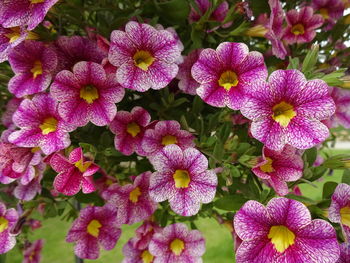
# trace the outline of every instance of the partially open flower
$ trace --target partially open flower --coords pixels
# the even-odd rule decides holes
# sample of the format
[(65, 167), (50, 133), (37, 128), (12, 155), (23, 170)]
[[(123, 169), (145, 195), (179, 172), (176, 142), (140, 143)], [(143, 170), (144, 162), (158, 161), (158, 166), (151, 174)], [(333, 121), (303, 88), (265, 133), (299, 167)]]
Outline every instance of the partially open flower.
[(0, 204), (0, 254), (3, 254), (7, 252), (12, 249), (15, 245), (16, 244), (16, 240), (15, 236), (10, 233), (12, 227), (16, 224), (19, 217), (17, 212), (14, 208), (8, 209), (6, 209), (6, 207), (1, 201)]

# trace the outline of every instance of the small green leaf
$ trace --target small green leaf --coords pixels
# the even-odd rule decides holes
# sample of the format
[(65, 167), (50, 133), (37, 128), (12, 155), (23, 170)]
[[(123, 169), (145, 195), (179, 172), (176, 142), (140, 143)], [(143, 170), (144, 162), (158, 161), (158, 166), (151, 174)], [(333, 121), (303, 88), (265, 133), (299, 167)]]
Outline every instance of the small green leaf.
[(239, 170), (236, 166), (232, 165), (230, 168), (230, 174), (234, 177), (240, 177), (241, 175), (240, 171)]
[(337, 187), (338, 183), (334, 182), (326, 182), (323, 187), (323, 199), (327, 199), (331, 197), (334, 192), (335, 188)]
[(316, 147), (314, 147), (305, 151), (306, 159), (310, 167), (311, 166), (314, 164), (314, 163), (317, 157), (317, 151)]
[(350, 169), (345, 169), (347, 170), (344, 170), (342, 178), (342, 183), (344, 183), (350, 185)]
[(302, 67), (302, 72), (306, 75), (313, 71), (314, 68), (317, 62), (319, 50), (319, 45), (313, 45), (311, 48), (311, 49), (307, 54), (303, 62)]
[(228, 211), (236, 211), (240, 209), (243, 204), (247, 201), (248, 201), (247, 199), (240, 195), (228, 195), (230, 196), (225, 196), (219, 199), (214, 202), (214, 206), (217, 208)]

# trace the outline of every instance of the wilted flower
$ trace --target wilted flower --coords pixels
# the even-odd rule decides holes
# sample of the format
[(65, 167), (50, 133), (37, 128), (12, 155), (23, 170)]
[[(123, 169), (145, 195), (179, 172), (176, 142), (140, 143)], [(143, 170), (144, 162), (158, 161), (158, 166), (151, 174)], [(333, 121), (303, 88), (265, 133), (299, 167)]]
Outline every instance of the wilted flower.
[(321, 14), (325, 21), (327, 25), (325, 28), (327, 30), (331, 29), (335, 24), (340, 17), (342, 17), (344, 10), (344, 1), (340, 0), (312, 0), (311, 5), (313, 9), (317, 11)]
[(157, 202), (162, 202), (169, 199), (170, 206), (173, 211), (183, 216), (191, 216), (197, 214), (200, 208), (200, 203), (210, 203), (215, 196), (217, 181), (217, 177), (214, 171), (208, 169), (208, 160), (203, 154), (196, 149), (190, 148), (183, 150), (177, 145), (172, 144), (166, 146), (157, 154), (152, 159), (152, 163), (156, 171), (152, 174), (150, 182), (150, 196)]
[(41, 253), (43, 246), (44, 241), (41, 239), (34, 241), (30, 246), (29, 246), (25, 248), (24, 253), (24, 258), (22, 262), (23, 263), (40, 263), (41, 261)]
[(19, 217), (17, 212), (14, 208), (8, 209), (6, 209), (6, 207), (1, 201), (0, 204), (0, 254), (3, 254), (7, 252), (12, 249), (15, 245), (16, 244), (16, 240), (15, 236), (10, 233), (11, 228), (15, 225)]
[(159, 225), (154, 222), (150, 221), (144, 221), (142, 225), (136, 229), (135, 234), (136, 232), (136, 235), (133, 242), (134, 246), (135, 247), (140, 250), (147, 248), (154, 234), (155, 233), (160, 232), (162, 229)]
[(311, 216), (309, 211), (306, 206), (297, 201), (284, 198), (274, 198), (269, 201), (266, 207), (256, 201), (248, 201), (244, 205), (236, 214), (234, 220), (234, 227), (239, 237), (243, 240), (236, 253), (236, 263), (255, 263), (257, 258), (263, 262), (277, 263), (278, 262), (320, 262), (329, 263), (336, 262), (340, 253), (335, 230), (328, 222), (319, 219), (311, 220)]
[(12, 119), (14, 113), (17, 109), (22, 101), (22, 99), (17, 98), (13, 98), (9, 100), (6, 105), (6, 110), (2, 115), (1, 120), (3, 125), (7, 128), (14, 126)]
[(299, 149), (305, 149), (310, 148), (323, 141), (329, 136), (329, 130), (321, 121), (330, 117), (335, 111), (335, 104), (328, 92), (328, 86), (324, 81), (317, 79), (307, 81), (302, 73), (297, 70), (277, 70), (270, 75), (268, 83), (256, 80), (247, 87), (246, 100), (241, 109), (242, 114), (249, 119), (252, 120), (251, 129), (252, 136), (264, 143), (267, 148), (274, 150), (281, 150), (287, 144)]
[[(192, 23), (198, 21), (211, 7), (211, 2), (208, 0), (196, 0), (193, 2), (195, 2), (200, 12), (198, 13), (195, 8), (192, 7), (189, 16), (189, 23)], [(229, 5), (227, 1), (223, 1), (220, 5), (217, 6), (215, 10), (213, 10), (209, 18), (212, 21), (223, 22), (225, 19), (229, 10)]]
[(249, 52), (247, 45), (243, 43), (238, 43), (224, 42), (219, 45), (216, 50), (208, 48), (203, 50), (200, 54), (198, 61), (192, 66), (192, 75), (195, 80), (201, 84), (196, 93), (207, 103), (213, 106), (219, 107), (223, 107), (227, 106), (232, 109), (236, 110), (240, 108), (244, 100), (244, 89), (247, 84), (259, 80), (265, 80), (267, 76), (267, 71), (262, 54), (255, 51)]
[(66, 240), (68, 242), (76, 242), (74, 250), (77, 256), (84, 259), (97, 259), (99, 256), (100, 245), (106, 250), (110, 250), (114, 248), (121, 234), (120, 225), (117, 219), (117, 208), (109, 205), (106, 205), (102, 207), (95, 207), (89, 206), (81, 210), (78, 218), (73, 223), (67, 235)]
[(196, 230), (189, 230), (185, 224), (181, 223), (178, 223), (167, 226), (161, 232), (155, 233), (149, 245), (149, 253), (155, 257), (153, 263), (174, 262), (195, 263), (203, 261), (201, 258), (205, 251), (205, 241), (200, 231)]
[(331, 96), (335, 102), (336, 108), (335, 112), (333, 116), (332, 115), (330, 121), (331, 123), (331, 127), (337, 127), (340, 125), (348, 129), (350, 128), (350, 91), (348, 90), (335, 87), (329, 87), (329, 91)]

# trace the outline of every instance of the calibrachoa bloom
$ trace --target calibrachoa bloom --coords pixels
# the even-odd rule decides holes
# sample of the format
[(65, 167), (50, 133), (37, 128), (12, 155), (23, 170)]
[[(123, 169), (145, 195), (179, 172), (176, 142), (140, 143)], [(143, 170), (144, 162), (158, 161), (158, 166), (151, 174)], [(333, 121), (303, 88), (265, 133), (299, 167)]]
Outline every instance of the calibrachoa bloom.
[(23, 42), (9, 52), (8, 57), (11, 67), (15, 74), (8, 83), (8, 90), (17, 97), (22, 97), (26, 95), (31, 95), (45, 90), (50, 84), (52, 79), (52, 75), (57, 66), (57, 57), (53, 48), (46, 46), (43, 42), (28, 40)]
[(327, 24), (328, 25), (324, 28), (327, 30), (331, 29), (335, 24), (340, 17), (342, 17), (344, 10), (344, 1), (342, 0), (312, 0), (311, 5), (312, 6), (314, 10), (318, 11), (322, 16)]
[(181, 223), (177, 223), (168, 226), (164, 228), (162, 232), (158, 233), (155, 233), (149, 245), (149, 251), (154, 257), (153, 263), (175, 262), (192, 263), (197, 263), (202, 262), (201, 256), (205, 253), (205, 241), (200, 231), (196, 230), (189, 230), (185, 224)]
[(106, 250), (110, 250), (114, 248), (121, 234), (120, 225), (117, 219), (117, 208), (110, 205), (106, 205), (102, 207), (97, 207), (89, 206), (81, 210), (78, 218), (74, 222), (67, 235), (66, 240), (68, 242), (76, 242), (74, 250), (77, 256), (84, 259), (97, 259), (99, 256), (100, 245)]
[(298, 11), (294, 9), (287, 12), (286, 16), (287, 26), (283, 38), (288, 44), (301, 43), (307, 43), (312, 41), (316, 35), (315, 29), (319, 28), (323, 23), (324, 21), (321, 15), (315, 14), (313, 12), (313, 7), (304, 7)]
[(341, 244), (340, 245), (340, 255), (339, 260), (335, 263), (350, 263), (350, 243), (343, 243)]
[(302, 177), (303, 173), (303, 161), (300, 155), (296, 151), (296, 149), (290, 146), (285, 146), (281, 152), (270, 150), (264, 146), (263, 150), (263, 154), (261, 159), (259, 162), (252, 170), (259, 178), (266, 180), (272, 186), (276, 193), (282, 196), (288, 194), (289, 190), (287, 184), (287, 182), (295, 181)]
[[(196, 0), (193, 2), (195, 2), (200, 12), (200, 13), (197, 12), (195, 8), (192, 7), (188, 18), (190, 23), (192, 23), (198, 21), (207, 11), (211, 6), (211, 2), (208, 0)], [(208, 19), (215, 21), (222, 22), (224, 21), (229, 10), (229, 6), (228, 2), (224, 1), (219, 5), (218, 5), (216, 9), (212, 11), (210, 18)]]
[(335, 230), (328, 222), (319, 219), (311, 220), (311, 216), (309, 211), (306, 206), (297, 201), (284, 198), (273, 198), (265, 207), (257, 201), (248, 201), (244, 205), (236, 214), (234, 218), (234, 228), (239, 237), (243, 240), (236, 253), (236, 263), (265, 262), (275, 263), (280, 262), (298, 262), (311, 263), (315, 262), (332, 263), (337, 261), (340, 252)]
[(336, 188), (332, 196), (332, 200), (331, 204), (329, 208), (329, 218), (331, 222), (337, 223), (341, 224), (345, 234), (345, 237), (349, 242), (350, 238), (350, 185), (345, 184), (341, 182)]
[(23, 263), (40, 263), (41, 261), (41, 253), (43, 246), (44, 241), (41, 239), (39, 239), (34, 242), (24, 250), (24, 258), (22, 262)]
[(146, 172), (137, 176), (132, 184), (128, 184), (123, 186), (116, 184), (111, 185), (107, 190), (102, 193), (102, 197), (109, 203), (115, 205), (118, 209), (118, 221), (122, 224), (130, 224), (130, 225), (143, 220), (147, 218), (152, 215), (157, 208), (158, 204), (151, 199), (148, 192), (149, 190), (149, 183), (151, 172)]
[(176, 77), (179, 81), (178, 86), (181, 91), (187, 94), (194, 95), (196, 95), (196, 90), (200, 85), (197, 81), (193, 79), (191, 72), (191, 69), (194, 63), (198, 60), (200, 53), (203, 49), (195, 49), (186, 56), (183, 63), (179, 65), (179, 69), (178, 73)]
[(12, 133), (9, 137), (9, 141), (21, 147), (40, 147), (43, 153), (47, 155), (64, 148), (68, 147), (71, 144), (68, 132), (75, 128), (67, 125), (58, 114), (57, 109), (58, 103), (48, 94), (36, 94), (32, 99), (24, 99), (13, 116), (13, 123), (21, 129)]
[(123, 246), (122, 252), (123, 251), (124, 258), (122, 262), (123, 263), (153, 263), (154, 257), (149, 251), (147, 246), (145, 249), (138, 249), (135, 245), (135, 240), (136, 239), (132, 238)]
[(335, 111), (335, 104), (328, 92), (328, 85), (323, 81), (318, 79), (307, 81), (302, 73), (297, 70), (277, 70), (270, 75), (268, 83), (264, 81), (255, 80), (247, 89), (246, 100), (241, 109), (242, 114), (252, 121), (251, 130), (253, 137), (264, 143), (267, 148), (274, 150), (282, 150), (287, 143), (299, 149), (305, 149), (310, 148), (323, 141), (329, 136), (329, 130), (321, 121), (329, 118)]
[(350, 128), (350, 91), (348, 90), (343, 89), (335, 87), (329, 87), (329, 90), (330, 94), (334, 101), (336, 106), (335, 114), (331, 117), (330, 121), (332, 127), (337, 127), (340, 125), (348, 129)]
[(207, 103), (213, 106), (220, 107), (227, 106), (232, 109), (240, 109), (244, 99), (244, 89), (248, 83), (266, 79), (267, 75), (267, 71), (262, 54), (255, 51), (249, 52), (247, 45), (240, 43), (224, 42), (219, 45), (216, 50), (208, 48), (203, 50), (200, 54), (198, 61), (192, 66), (192, 75), (195, 80), (201, 84), (196, 93)]
[(157, 153), (163, 148), (168, 145), (172, 144), (176, 144), (182, 149), (184, 149), (195, 146), (194, 140), (194, 136), (189, 132), (181, 129), (180, 124), (176, 121), (158, 121), (153, 129), (146, 129), (142, 142), (142, 149), (146, 152), (148, 157), (150, 157)]
[(2, 203), (0, 201), (0, 254), (3, 254), (7, 252), (12, 249), (15, 245), (16, 244), (16, 240), (15, 236), (10, 233), (11, 228), (15, 225), (19, 217), (17, 212), (14, 208), (8, 209), (6, 209), (6, 206)]
[(154, 234), (155, 233), (159, 232), (163, 229), (156, 223), (151, 221), (144, 221), (142, 225), (135, 230), (136, 236), (133, 238), (134, 242), (133, 240), (134, 247), (135, 247), (140, 250), (146, 249), (148, 246)]
[(125, 27), (125, 31), (116, 30), (111, 33), (111, 47), (109, 53), (109, 60), (114, 66), (118, 67), (116, 74), (118, 82), (125, 88), (131, 89), (143, 92), (149, 89), (160, 89), (165, 87), (177, 75), (178, 67), (176, 63), (181, 57), (181, 51), (178, 44), (178, 40), (174, 38), (173, 34), (166, 30), (158, 30), (147, 24), (141, 24), (130, 20)]
[(14, 125), (13, 124), (12, 118), (14, 113), (17, 109), (22, 101), (22, 99), (16, 98), (11, 98), (6, 105), (6, 110), (2, 115), (1, 120), (3, 125), (7, 128), (8, 128)]
[(125, 94), (124, 89), (116, 81), (113, 75), (107, 75), (102, 66), (93, 62), (78, 62), (73, 68), (73, 72), (65, 70), (58, 73), (50, 89), (52, 97), (59, 101), (58, 111), (60, 115), (65, 121), (78, 127), (85, 126), (90, 121), (98, 126), (104, 126), (110, 123), (116, 115), (117, 110), (115, 103), (120, 102)]
[(217, 181), (217, 177), (214, 171), (208, 169), (208, 160), (203, 154), (196, 149), (190, 148), (183, 150), (177, 145), (172, 144), (166, 146), (157, 154), (152, 159), (152, 163), (156, 171), (152, 175), (150, 181), (150, 196), (157, 202), (162, 202), (169, 199), (170, 207), (174, 212), (183, 216), (191, 216), (197, 214), (200, 208), (200, 203), (210, 203), (215, 196)]
[(33, 30), (37, 25), (41, 23), (49, 10), (58, 0), (4, 0), (1, 2), (0, 15), (0, 23), (5, 28), (11, 27), (27, 25), (28, 30)]
[(69, 155), (68, 159), (59, 153), (55, 153), (51, 158), (49, 162), (51, 166), (55, 171), (59, 173), (56, 177), (53, 184), (55, 189), (59, 192), (68, 195), (74, 195), (78, 193), (82, 189), (83, 193), (90, 193), (96, 190), (95, 188), (92, 175), (96, 173), (100, 169), (97, 165), (91, 161), (86, 160), (83, 154), (82, 148), (79, 147), (74, 149)]
[(140, 107), (134, 107), (131, 112), (121, 111), (117, 112), (116, 116), (110, 125), (110, 130), (116, 135), (114, 141), (116, 149), (125, 155), (131, 155), (134, 151), (139, 155), (146, 155), (142, 149), (141, 144), (145, 130), (146, 126), (150, 123), (151, 118), (148, 112), (144, 109)]

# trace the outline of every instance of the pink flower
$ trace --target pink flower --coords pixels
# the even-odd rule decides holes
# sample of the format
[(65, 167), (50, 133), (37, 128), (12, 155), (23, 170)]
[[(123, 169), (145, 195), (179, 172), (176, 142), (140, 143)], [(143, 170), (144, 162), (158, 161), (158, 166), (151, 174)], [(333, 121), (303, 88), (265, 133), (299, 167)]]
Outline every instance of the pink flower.
[(17, 97), (23, 97), (26, 95), (30, 95), (44, 91), (50, 84), (55, 70), (57, 66), (57, 57), (55, 52), (51, 47), (47, 47), (43, 42), (27, 40), (11, 50), (8, 55), (8, 57), (11, 67), (15, 74), (9, 82), (8, 87), (9, 91)]
[(136, 229), (136, 235), (134, 238), (134, 247), (135, 247), (140, 250), (145, 249), (147, 248), (155, 232), (156, 233), (161, 232), (162, 228), (157, 224), (155, 222), (149, 221), (144, 221), (143, 224)]
[(8, 54), (14, 47), (18, 45), (27, 38), (29, 38), (29, 35), (27, 30), (25, 30), (25, 27), (20, 27), (6, 28), (2, 27), (0, 22), (0, 63), (6, 61), (8, 58)]
[(146, 172), (137, 176), (134, 181), (133, 184), (129, 184), (121, 186), (117, 184), (113, 184), (106, 190), (102, 193), (102, 197), (109, 203), (115, 205), (118, 209), (118, 221), (122, 224), (133, 224), (141, 221), (146, 219), (152, 215), (157, 208), (158, 204), (151, 199), (148, 192), (149, 190), (149, 183), (151, 172)]
[(54, 170), (59, 173), (56, 177), (53, 184), (55, 189), (59, 192), (68, 195), (73, 195), (77, 194), (80, 190), (82, 188), (83, 193), (90, 193), (96, 190), (95, 188), (92, 175), (96, 173), (100, 169), (97, 165), (91, 161), (88, 161), (84, 158), (82, 148), (79, 147), (74, 149), (69, 155), (68, 159), (62, 155), (58, 153), (54, 154), (50, 160), (50, 164), (53, 169)]
[(73, 68), (73, 72), (65, 70), (58, 73), (50, 89), (52, 97), (59, 101), (58, 111), (60, 115), (67, 122), (75, 126), (80, 127), (85, 126), (90, 121), (98, 126), (104, 126), (110, 123), (116, 115), (117, 110), (115, 103), (120, 102), (124, 95), (124, 89), (117, 83), (112, 75), (107, 76), (105, 71), (101, 65), (93, 62), (78, 62)]
[(335, 87), (329, 87), (329, 91), (331, 96), (335, 102), (336, 108), (334, 115), (332, 115), (330, 120), (331, 124), (331, 127), (336, 128), (334, 127), (342, 126), (345, 128), (350, 129), (350, 91), (348, 90), (343, 89)]
[(335, 263), (350, 263), (350, 243), (343, 243), (341, 244), (340, 245), (340, 257), (338, 261)]
[(23, 263), (40, 263), (41, 261), (41, 253), (43, 246), (44, 241), (41, 239), (34, 241), (31, 245), (25, 248), (24, 253), (24, 258), (22, 262)]
[(114, 66), (118, 67), (116, 74), (118, 82), (125, 88), (131, 89), (143, 92), (151, 88), (156, 90), (164, 88), (177, 75), (178, 67), (176, 63), (181, 57), (181, 52), (179, 47), (178, 40), (174, 38), (173, 34), (165, 30), (158, 30), (147, 24), (141, 24), (130, 20), (125, 27), (125, 31), (116, 30), (111, 33), (111, 47), (109, 53), (109, 60)]
[(284, 196), (289, 193), (287, 182), (295, 181), (302, 177), (303, 173), (303, 161), (300, 155), (296, 153), (296, 149), (290, 146), (285, 146), (283, 150), (279, 152), (270, 150), (264, 146), (263, 151), (263, 155), (260, 161), (252, 170), (259, 178), (266, 180), (272, 187), (278, 195)]
[(205, 251), (205, 241), (200, 231), (196, 230), (189, 230), (185, 224), (181, 223), (177, 223), (168, 226), (163, 229), (163, 231), (159, 233), (155, 233), (149, 245), (149, 251), (154, 257), (153, 263), (173, 262), (194, 263), (202, 262), (201, 258)]
[(109, 205), (106, 205), (102, 207), (95, 207), (89, 206), (81, 210), (78, 218), (74, 221), (72, 226), (67, 235), (66, 240), (68, 242), (76, 242), (74, 250), (77, 256), (84, 259), (97, 259), (99, 256), (100, 245), (106, 250), (110, 250), (114, 248), (121, 234), (121, 230), (119, 228), (120, 224), (117, 220), (117, 208)]
[(326, 24), (325, 30), (329, 30), (332, 29), (335, 24), (336, 24), (337, 20), (343, 16), (345, 6), (344, 4), (344, 0), (312, 0), (311, 5), (313, 9), (319, 12), (325, 20)]
[(17, 98), (13, 98), (9, 100), (6, 105), (6, 110), (2, 115), (1, 120), (3, 125), (7, 128), (11, 127), (9, 126), (14, 126), (12, 119), (14, 113), (17, 109), (22, 101), (22, 99)]
[[(211, 2), (208, 0), (195, 0), (196, 5), (200, 12), (198, 13), (196, 9), (192, 7), (188, 18), (190, 24), (195, 22), (199, 20), (211, 7)], [(217, 6), (215, 10), (214, 9), (209, 18), (212, 21), (223, 22), (225, 19), (229, 10), (229, 5), (227, 1), (223, 1), (220, 5)]]
[(144, 109), (140, 107), (134, 107), (131, 112), (121, 111), (117, 112), (116, 116), (110, 125), (110, 130), (116, 135), (114, 141), (116, 149), (125, 155), (130, 155), (135, 152), (139, 155), (146, 155), (142, 149), (141, 144), (145, 130), (145, 129), (150, 122), (151, 117), (148, 112)]
[(58, 103), (48, 94), (37, 94), (31, 99), (24, 99), (13, 116), (13, 123), (21, 129), (12, 133), (9, 137), (9, 141), (14, 144), (21, 147), (40, 147), (44, 154), (48, 155), (61, 149), (68, 147), (71, 144), (68, 132), (75, 128), (67, 125), (58, 114), (57, 109)]
[(6, 209), (6, 206), (2, 203), (0, 201), (0, 254), (3, 254), (7, 252), (12, 249), (15, 245), (16, 244), (16, 240), (15, 236), (10, 233), (11, 228), (15, 226), (19, 217), (17, 212), (14, 208), (8, 209)]

